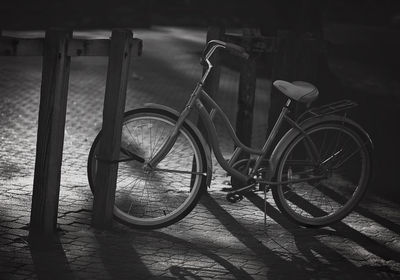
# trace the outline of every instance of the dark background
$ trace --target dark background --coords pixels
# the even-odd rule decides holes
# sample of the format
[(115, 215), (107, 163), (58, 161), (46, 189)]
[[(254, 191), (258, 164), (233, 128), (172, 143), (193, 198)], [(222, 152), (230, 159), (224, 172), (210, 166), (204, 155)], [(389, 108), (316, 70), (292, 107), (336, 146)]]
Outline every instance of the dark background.
[[(74, 29), (104, 28), (109, 29), (118, 27), (145, 28), (155, 25), (172, 25), (206, 27), (211, 24), (223, 25), (227, 28), (256, 27), (260, 29), (264, 35), (275, 36), (279, 30), (289, 30), (298, 34), (308, 34), (325, 42), (326, 50), (318, 59), (318, 76), (314, 82), (322, 93), (319, 103), (342, 98), (351, 98), (361, 104), (353, 116), (371, 135), (375, 144), (374, 157), (374, 171), (372, 190), (395, 201), (400, 202), (400, 188), (397, 176), (399, 169), (398, 159), (400, 155), (400, 137), (398, 132), (400, 117), (400, 81), (399, 77), (400, 55), (400, 1), (392, 0), (335, 0), (326, 1), (304, 0), (300, 1), (264, 0), (251, 0), (243, 1), (239, 4), (232, 1), (190, 0), (152, 1), (116, 0), (112, 1), (78, 0), (63, 1), (59, 0), (40, 0), (36, 1), (10, 0), (2, 0), (0, 6), (0, 29), (45, 29), (51, 27), (64, 27)], [(271, 76), (270, 57), (266, 56), (258, 61), (258, 75)]]
[(316, 29), (320, 28), (317, 18), (322, 16), (324, 20), (345, 23), (385, 26), (392, 28), (400, 28), (400, 2), (396, 0), (325, 0), (320, 1), (312, 0), (293, 1), (285, 0), (257, 0), (237, 1), (221, 0), (217, 1), (209, 0), (171, 0), (167, 1), (159, 0), (119, 0), (107, 1), (85, 0), (39, 0), (35, 1), (21, 0), (2, 0), (0, 6), (0, 26), (10, 28), (41, 28), (59, 26), (78, 28), (90, 28), (131, 27), (148, 26), (152, 24), (189, 25), (206, 26), (210, 21), (217, 19), (222, 21), (231, 26), (261, 26), (266, 30), (275, 30), (279, 28), (289, 28), (298, 29), (308, 25), (307, 28)]

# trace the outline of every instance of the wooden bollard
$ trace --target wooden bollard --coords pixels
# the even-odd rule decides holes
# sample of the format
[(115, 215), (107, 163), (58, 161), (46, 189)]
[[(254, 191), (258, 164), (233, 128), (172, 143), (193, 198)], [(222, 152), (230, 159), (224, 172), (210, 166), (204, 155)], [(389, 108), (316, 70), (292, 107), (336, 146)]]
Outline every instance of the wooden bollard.
[(67, 54), (68, 41), (72, 36), (72, 32), (61, 30), (48, 30), (45, 36), (40, 103), (38, 125), (36, 154), (31, 213), (30, 224), (30, 238), (40, 237), (45, 239), (56, 232), (60, 184), (62, 158), (66, 110), (67, 104), (68, 86), (70, 63), (70, 58)]
[(251, 146), (252, 136), (253, 116), (255, 96), (256, 84), (256, 62), (254, 57), (250, 56), (248, 60), (242, 65), (240, 73), (239, 85), (238, 102), (238, 109), (236, 117), (236, 129), (237, 135), (241, 142), (247, 146)]
[[(236, 132), (241, 142), (247, 146), (251, 146), (252, 138), (253, 115), (256, 86), (256, 61), (254, 56), (251, 51), (252, 47), (252, 42), (251, 37), (258, 36), (258, 30), (252, 29), (243, 29), (243, 37), (242, 41), (246, 50), (249, 52), (250, 56), (247, 61), (243, 61), (240, 72), (238, 99), (238, 109), (236, 117)], [(239, 158), (245, 158), (249, 156), (243, 153), (242, 153)]]
[(112, 33), (109, 56), (109, 60), (106, 85), (106, 89), (104, 101), (103, 121), (98, 158), (103, 159), (98, 161), (95, 182), (96, 187), (94, 195), (92, 225), (97, 228), (109, 228), (112, 224), (113, 209), (114, 205), (118, 164), (112, 161), (118, 160), (120, 152), (121, 134), (122, 130), (123, 114), (125, 106), (126, 94), (133, 43), (132, 32), (128, 30), (114, 30)]

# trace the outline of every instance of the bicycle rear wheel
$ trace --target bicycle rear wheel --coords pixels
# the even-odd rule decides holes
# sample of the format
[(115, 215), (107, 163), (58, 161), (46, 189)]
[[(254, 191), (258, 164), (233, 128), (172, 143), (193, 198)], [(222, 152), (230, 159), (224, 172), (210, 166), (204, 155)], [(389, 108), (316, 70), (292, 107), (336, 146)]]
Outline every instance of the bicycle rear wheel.
[[(361, 199), (366, 190), (370, 174), (370, 156), (366, 146), (357, 133), (347, 127), (332, 123), (313, 126), (306, 131), (309, 140), (302, 134), (288, 145), (281, 158), (277, 171), (277, 181), (301, 180), (313, 177), (317, 179), (294, 183), (281, 184), (272, 189), (274, 199), (279, 209), (293, 220), (304, 226), (311, 227), (319, 227), (328, 225), (341, 220), (352, 211)], [(316, 155), (312, 156), (312, 146)]]
[[(202, 182), (205, 178), (207, 165), (203, 148), (197, 136), (186, 123), (182, 126), (175, 144), (167, 156), (157, 165), (157, 169), (149, 172), (144, 170), (144, 163), (134, 159), (138, 157), (147, 161), (152, 158), (163, 145), (174, 128), (177, 117), (163, 110), (146, 108), (130, 111), (124, 115), (121, 144), (120, 160), (128, 160), (118, 163), (118, 172), (115, 197), (114, 216), (121, 222), (134, 227), (147, 229), (164, 227), (180, 220), (188, 214), (196, 204), (202, 192)], [(96, 192), (95, 178), (97, 170), (97, 162), (96, 155), (99, 149), (101, 131), (93, 142), (88, 161), (88, 177), (92, 192)]]

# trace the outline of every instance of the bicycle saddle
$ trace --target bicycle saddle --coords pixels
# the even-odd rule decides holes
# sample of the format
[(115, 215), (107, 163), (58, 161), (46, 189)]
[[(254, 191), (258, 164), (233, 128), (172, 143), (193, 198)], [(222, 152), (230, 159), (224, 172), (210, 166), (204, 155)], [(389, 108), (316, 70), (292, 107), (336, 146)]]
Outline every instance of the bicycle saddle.
[(291, 83), (286, 81), (281, 80), (277, 80), (273, 82), (273, 85), (279, 90), (287, 96), (292, 99), (303, 103), (310, 103), (316, 99), (319, 93), (317, 88), (313, 85), (310, 83), (302, 81), (295, 81)]

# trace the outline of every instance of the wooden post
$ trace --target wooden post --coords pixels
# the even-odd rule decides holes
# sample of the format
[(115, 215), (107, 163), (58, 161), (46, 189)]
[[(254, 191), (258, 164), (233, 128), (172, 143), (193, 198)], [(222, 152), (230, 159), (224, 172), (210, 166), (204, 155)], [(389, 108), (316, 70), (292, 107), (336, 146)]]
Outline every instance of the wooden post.
[[(315, 83), (317, 79), (318, 65), (318, 60), (320, 56), (320, 41), (307, 35), (307, 33), (298, 33), (286, 30), (282, 30), (278, 32), (278, 49), (276, 54), (275, 54), (273, 66), (272, 82), (278, 79), (286, 80), (290, 82), (298, 80)], [(271, 105), (269, 115), (269, 130), (271, 129), (284, 104), (287, 97), (285, 96), (273, 86), (271, 86)], [(303, 105), (297, 102), (295, 106), (295, 110), (299, 111)]]
[(238, 109), (236, 117), (236, 130), (238, 137), (242, 143), (248, 146), (251, 146), (252, 134), (253, 118), (254, 102), (255, 98), (256, 80), (256, 62), (254, 57), (250, 56), (248, 60), (241, 68), (239, 83), (238, 104)]
[[(253, 117), (255, 95), (256, 85), (256, 61), (254, 57), (251, 52), (251, 37), (256, 36), (258, 31), (250, 29), (243, 29), (243, 41), (246, 49), (250, 55), (249, 59), (243, 63), (240, 73), (239, 85), (238, 100), (238, 111), (236, 117), (236, 132), (241, 142), (247, 146), (251, 146), (252, 135)], [(245, 158), (249, 156), (242, 153), (240, 158)]]
[(72, 36), (72, 32), (61, 30), (50, 30), (46, 32), (43, 62), (41, 92), (39, 114), (35, 169), (32, 200), (32, 204), (30, 224), (30, 238), (45, 238), (54, 234), (56, 230), (58, 209), (62, 157), (67, 99), (70, 62), (70, 58), (67, 54), (68, 41)]
[[(217, 50), (213, 55), (210, 60), (213, 65), (213, 67), (206, 81), (205, 82), (203, 87), (210, 97), (215, 98), (217, 94), (219, 89), (219, 85), (221, 69), (220, 65), (221, 55)], [(223, 26), (214, 25), (209, 27), (207, 33), (206, 42), (213, 40), (223, 40), (225, 29)], [(206, 69), (206, 65), (203, 70), (203, 74)]]
[(95, 180), (96, 188), (94, 195), (92, 225), (97, 228), (109, 228), (112, 224), (112, 219), (115, 196), (116, 183), (118, 167), (118, 164), (109, 162), (119, 158), (123, 115), (125, 105), (127, 84), (129, 73), (133, 41), (132, 32), (128, 30), (114, 30), (112, 33), (109, 58), (103, 116), (102, 133), (98, 157), (102, 159), (98, 161), (98, 166)]

